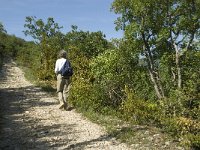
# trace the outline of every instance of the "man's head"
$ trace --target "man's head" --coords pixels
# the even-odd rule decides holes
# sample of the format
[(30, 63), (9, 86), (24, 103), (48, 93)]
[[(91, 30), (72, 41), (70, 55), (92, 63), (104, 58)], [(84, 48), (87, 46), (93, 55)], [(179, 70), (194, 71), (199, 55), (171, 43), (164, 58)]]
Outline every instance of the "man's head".
[(67, 56), (67, 54), (65, 50), (61, 50), (58, 55), (59, 58), (66, 58)]

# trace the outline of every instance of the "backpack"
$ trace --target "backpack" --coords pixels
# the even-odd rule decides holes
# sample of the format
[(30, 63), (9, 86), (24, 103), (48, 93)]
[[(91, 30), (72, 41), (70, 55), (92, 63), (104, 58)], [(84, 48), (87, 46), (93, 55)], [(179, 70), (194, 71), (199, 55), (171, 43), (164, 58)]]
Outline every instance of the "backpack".
[(73, 68), (71, 66), (70, 62), (67, 60), (66, 60), (63, 66), (60, 71), (61, 75), (64, 77), (69, 77), (73, 75)]

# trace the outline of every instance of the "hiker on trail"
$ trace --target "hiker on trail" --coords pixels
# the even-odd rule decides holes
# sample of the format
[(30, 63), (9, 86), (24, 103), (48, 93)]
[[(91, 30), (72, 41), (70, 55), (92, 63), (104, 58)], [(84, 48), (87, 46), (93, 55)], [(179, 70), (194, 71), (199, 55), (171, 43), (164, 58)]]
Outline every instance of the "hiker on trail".
[(70, 84), (70, 76), (62, 76), (61, 74), (61, 70), (67, 60), (67, 54), (65, 50), (61, 50), (58, 55), (58, 59), (56, 61), (55, 68), (55, 72), (57, 76), (57, 88), (58, 98), (60, 103), (58, 108), (61, 109), (68, 110), (68, 103), (67, 99), (69, 94)]

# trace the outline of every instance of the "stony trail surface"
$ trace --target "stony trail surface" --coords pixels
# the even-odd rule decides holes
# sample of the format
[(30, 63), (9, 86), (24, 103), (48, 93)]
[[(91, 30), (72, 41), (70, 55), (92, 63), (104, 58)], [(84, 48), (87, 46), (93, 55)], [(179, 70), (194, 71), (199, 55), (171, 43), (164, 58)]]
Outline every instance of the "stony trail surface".
[(77, 150), (127, 150), (131, 149), (125, 144), (121, 143), (117, 141), (106, 133), (103, 127), (100, 126), (91, 122), (81, 115), (74, 110), (68, 111), (62, 111), (57, 109), (58, 103), (57, 98), (51, 96), (47, 93), (43, 92), (40, 88), (36, 87), (26, 80), (23, 73), (17, 66), (15, 62), (11, 62), (5, 63), (0, 74), (0, 149), (5, 150)]

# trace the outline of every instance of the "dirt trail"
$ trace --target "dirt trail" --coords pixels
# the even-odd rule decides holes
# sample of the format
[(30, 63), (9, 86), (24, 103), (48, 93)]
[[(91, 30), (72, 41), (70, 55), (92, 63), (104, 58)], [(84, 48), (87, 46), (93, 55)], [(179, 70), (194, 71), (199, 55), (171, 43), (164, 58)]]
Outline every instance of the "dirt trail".
[(23, 72), (18, 68), (14, 62), (9, 62), (4, 65), (2, 70), (0, 74), (0, 132), (0, 149), (11, 150), (49, 150), (53, 149), (60, 150), (64, 149), (65, 150), (71, 149), (78, 150), (88, 150), (92, 149), (99, 150), (126, 150), (131, 149), (126, 145), (118, 142), (113, 138), (109, 137), (106, 133), (103, 128), (89, 121), (74, 110), (70, 111), (62, 111), (57, 108), (58, 102), (55, 97), (51, 97), (46, 93), (41, 91), (41, 89), (32, 85), (32, 84), (25, 80)]

